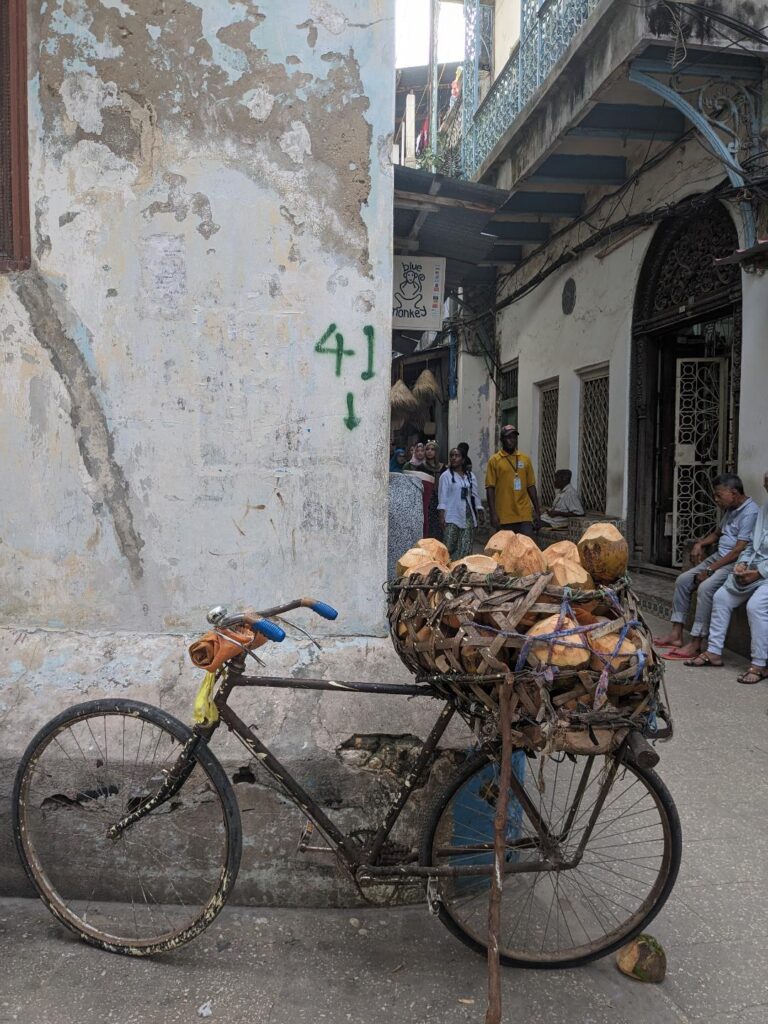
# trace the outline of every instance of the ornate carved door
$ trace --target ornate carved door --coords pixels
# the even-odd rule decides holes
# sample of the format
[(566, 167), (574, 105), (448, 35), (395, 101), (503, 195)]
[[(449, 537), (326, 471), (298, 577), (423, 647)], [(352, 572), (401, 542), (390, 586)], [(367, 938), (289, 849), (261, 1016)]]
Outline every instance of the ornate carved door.
[(632, 557), (636, 562), (680, 567), (691, 539), (705, 532), (718, 518), (711, 491), (711, 477), (725, 470), (737, 471), (741, 333), (741, 281), (739, 267), (717, 264), (716, 258), (734, 253), (739, 241), (731, 216), (719, 202), (709, 202), (690, 218), (674, 218), (662, 223), (651, 242), (640, 277), (634, 312), (632, 363), (632, 406), (630, 411), (628, 516)]
[(671, 528), (672, 542), (672, 565), (682, 566), (691, 543), (714, 528), (719, 518), (712, 497), (711, 480), (724, 466), (726, 446), (728, 365), (726, 357), (708, 358), (677, 358), (675, 401), (675, 431), (673, 505)]

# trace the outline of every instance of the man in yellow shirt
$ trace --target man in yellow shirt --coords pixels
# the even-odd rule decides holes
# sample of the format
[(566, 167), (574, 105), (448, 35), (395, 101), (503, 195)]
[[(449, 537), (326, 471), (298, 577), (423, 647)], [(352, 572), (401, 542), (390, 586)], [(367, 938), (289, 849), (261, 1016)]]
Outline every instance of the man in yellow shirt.
[(495, 529), (507, 529), (532, 537), (534, 532), (541, 527), (541, 514), (534, 474), (530, 458), (517, 450), (518, 431), (516, 427), (508, 425), (501, 428), (500, 436), (501, 449), (493, 455), (489, 461), (486, 474), (486, 494), (491, 523)]

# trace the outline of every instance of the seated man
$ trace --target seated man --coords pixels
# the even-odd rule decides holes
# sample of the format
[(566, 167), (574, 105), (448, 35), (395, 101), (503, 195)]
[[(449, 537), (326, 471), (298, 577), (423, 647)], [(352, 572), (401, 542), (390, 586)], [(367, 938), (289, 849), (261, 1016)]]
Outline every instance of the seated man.
[(583, 516), (584, 510), (576, 490), (571, 483), (572, 475), (570, 469), (560, 469), (555, 472), (554, 484), (555, 488), (555, 496), (552, 506), (541, 516), (542, 524), (552, 529), (561, 529), (566, 527), (569, 518)]
[[(694, 543), (691, 550), (691, 560), (696, 563), (693, 568), (681, 574), (676, 582), (673, 601), (672, 628), (669, 634), (655, 641), (656, 646), (673, 649), (664, 656), (669, 659), (691, 659), (705, 649), (714, 594), (727, 579), (739, 557), (751, 540), (758, 511), (756, 503), (744, 493), (741, 479), (733, 474), (722, 474), (713, 481), (714, 500), (725, 511), (717, 529)], [(683, 646), (683, 628), (693, 593), (698, 587), (695, 620), (691, 628), (691, 641)], [(712, 544), (718, 544), (715, 553), (700, 561), (704, 548)]]
[[(706, 651), (685, 663), (691, 667), (723, 666), (722, 651), (733, 610), (746, 602), (751, 635), (751, 663), (747, 671), (737, 677), (737, 681), (744, 684), (755, 684), (768, 676), (768, 583), (768, 503), (759, 511), (751, 543), (744, 551), (731, 576), (715, 595), (711, 618), (709, 638)], [(768, 492), (768, 471), (763, 480), (764, 487)]]

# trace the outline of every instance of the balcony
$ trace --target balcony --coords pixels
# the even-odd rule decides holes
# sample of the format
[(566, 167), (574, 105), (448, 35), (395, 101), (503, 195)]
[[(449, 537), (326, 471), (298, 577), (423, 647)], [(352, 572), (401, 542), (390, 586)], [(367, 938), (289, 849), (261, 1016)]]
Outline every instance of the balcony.
[[(714, 54), (740, 53), (748, 65), (750, 49), (756, 58), (764, 57), (766, 50), (747, 37), (730, 41), (716, 17), (720, 15), (760, 22), (753, 6), (740, 0), (719, 0), (716, 5), (697, 4), (638, 0), (630, 5), (623, 0), (522, 0), (520, 40), (485, 96), (481, 97), (480, 83), (493, 29), (489, 16), (493, 9), (479, 0), (464, 0), (466, 43), (461, 118), (461, 145), (451, 138), (451, 165), (464, 178), (481, 181), (503, 157), (512, 160), (512, 179), (507, 187), (542, 159), (539, 151), (559, 135), (601, 135), (588, 118), (596, 103), (615, 105), (610, 113), (619, 114), (618, 102), (641, 105), (648, 101), (616, 84), (626, 80), (633, 64), (652, 50), (657, 60), (650, 72), (675, 88), (672, 76), (691, 75), (690, 62), (698, 51), (707, 64), (702, 77), (709, 77), (710, 64), (715, 74), (733, 81), (739, 78), (735, 60), (721, 74)], [(633, 118), (625, 125), (606, 124), (601, 137), (639, 138)], [(527, 152), (523, 160), (520, 143)]]
[[(762, 10), (747, 0), (683, 3), (670, 0), (523, 0), (522, 38), (485, 96), (481, 96), (484, 74), (489, 68), (489, 6), (476, 0), (465, 0), (466, 48), (461, 104), (454, 107), (441, 135), (443, 167), (468, 180), (492, 185), (508, 194), (507, 202), (485, 229), (495, 237), (493, 261), (508, 267), (518, 266), (608, 193), (621, 188), (648, 162), (662, 159), (693, 134), (719, 160), (734, 189), (741, 189), (758, 173), (768, 173), (762, 129), (766, 110), (762, 87), (768, 68), (768, 38), (761, 24)], [(755, 241), (756, 223), (750, 203), (741, 201), (742, 241), (747, 247)]]
[(468, 101), (464, 108), (461, 172), (463, 177), (474, 178), (507, 130), (542, 86), (570, 46), (575, 36), (602, 0), (524, 0), (521, 39), (485, 97), (472, 115), (477, 100), (478, 60), (483, 48), (479, 30), (484, 20), (478, 11), (483, 6), (476, 0), (468, 0), (465, 4), (467, 31), (467, 54), (465, 62), (464, 89)]

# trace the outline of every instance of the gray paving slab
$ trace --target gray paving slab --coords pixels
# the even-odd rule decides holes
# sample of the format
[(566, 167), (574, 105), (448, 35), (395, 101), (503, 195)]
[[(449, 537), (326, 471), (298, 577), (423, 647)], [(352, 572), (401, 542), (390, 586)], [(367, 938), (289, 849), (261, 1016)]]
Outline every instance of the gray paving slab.
[[(406, 1024), (476, 1022), (484, 1020), (486, 987), (485, 962), (461, 946), (423, 907), (352, 910), (271, 910), (229, 906), (205, 935), (175, 953), (150, 961), (119, 957), (88, 948), (60, 927), (36, 900), (0, 901), (0, 1023), (69, 1024), (224, 1021), (230, 1024), (301, 1024), (312, 1021)], [(760, 1024), (768, 1019), (768, 961), (763, 936), (768, 900), (768, 683), (749, 688), (734, 683), (742, 661), (730, 655), (726, 669), (697, 671), (675, 663), (669, 667), (669, 687), (675, 712), (676, 738), (662, 747), (661, 772), (679, 806), (684, 833), (683, 866), (676, 890), (650, 929), (667, 950), (669, 976), (661, 986), (646, 986), (621, 976), (611, 957), (579, 970), (558, 972), (504, 971), (504, 1020), (534, 1024)]]

